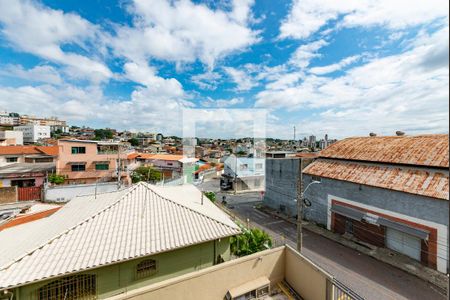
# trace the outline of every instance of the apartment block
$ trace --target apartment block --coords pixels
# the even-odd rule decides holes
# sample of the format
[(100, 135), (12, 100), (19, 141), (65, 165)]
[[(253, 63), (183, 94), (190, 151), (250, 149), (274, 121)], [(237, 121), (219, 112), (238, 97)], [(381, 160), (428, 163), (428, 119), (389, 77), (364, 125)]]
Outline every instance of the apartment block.
[(15, 132), (16, 131), (21, 131), (23, 134), (23, 142), (27, 144), (30, 144), (35, 143), (42, 139), (46, 139), (51, 137), (50, 130), (50, 126), (46, 126), (31, 124), (27, 125), (18, 126), (14, 127)]

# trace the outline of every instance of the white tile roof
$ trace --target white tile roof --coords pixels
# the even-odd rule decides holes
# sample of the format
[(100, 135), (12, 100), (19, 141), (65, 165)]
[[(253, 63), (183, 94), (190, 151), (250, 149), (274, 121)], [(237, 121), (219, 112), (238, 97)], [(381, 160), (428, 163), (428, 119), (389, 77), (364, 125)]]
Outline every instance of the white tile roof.
[(0, 259), (0, 289), (12, 287), (88, 269), (158, 253), (233, 235), (240, 232), (239, 227), (205, 197), (203, 205), (200, 204), (201, 194), (197, 189), (188, 186), (170, 187), (156, 187), (141, 183), (126, 190), (98, 195), (96, 200), (93, 196), (77, 197), (50, 217), (0, 232), (0, 244), (2, 248)]

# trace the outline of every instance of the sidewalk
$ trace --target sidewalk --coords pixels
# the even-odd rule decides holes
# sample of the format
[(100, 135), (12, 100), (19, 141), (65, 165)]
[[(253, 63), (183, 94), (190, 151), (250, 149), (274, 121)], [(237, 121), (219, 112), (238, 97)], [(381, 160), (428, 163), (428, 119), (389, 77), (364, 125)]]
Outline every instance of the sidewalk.
[[(381, 248), (359, 241), (352, 237), (334, 233), (313, 223), (303, 221), (302, 224), (304, 229), (322, 236), (345, 246), (356, 250), (371, 257), (402, 270), (434, 285), (444, 290), (447, 290), (448, 280), (446, 275), (422, 265), (418, 262), (404, 255), (392, 251), (386, 248)], [(258, 208), (258, 209), (268, 214), (275, 216), (295, 225), (296, 224), (296, 220), (287, 217), (273, 210), (263, 207)]]

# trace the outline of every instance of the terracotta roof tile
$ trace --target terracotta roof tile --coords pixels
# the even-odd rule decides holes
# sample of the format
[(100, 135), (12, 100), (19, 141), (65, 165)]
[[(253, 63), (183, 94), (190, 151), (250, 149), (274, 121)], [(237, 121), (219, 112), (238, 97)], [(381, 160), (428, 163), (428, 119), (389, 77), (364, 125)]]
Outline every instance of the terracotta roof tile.
[(449, 168), (449, 138), (448, 134), (436, 134), (434, 135), (408, 136), (363, 137), (348, 138), (337, 142), (320, 152), (320, 157), (329, 158), (378, 162), (397, 164), (419, 165), (424, 166)]

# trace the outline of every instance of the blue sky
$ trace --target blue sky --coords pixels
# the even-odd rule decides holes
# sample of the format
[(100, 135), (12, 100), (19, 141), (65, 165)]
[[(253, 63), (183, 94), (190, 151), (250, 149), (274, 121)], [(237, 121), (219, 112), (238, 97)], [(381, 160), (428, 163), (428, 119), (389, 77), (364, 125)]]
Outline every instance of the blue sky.
[[(0, 110), (47, 116), (58, 116), (73, 125), (77, 125), (180, 134), (183, 126), (182, 109), (204, 110), (205, 117), (198, 135), (215, 137), (252, 134), (247, 124), (253, 109), (266, 110), (267, 135), (271, 137), (290, 138), (296, 125), (298, 136), (315, 135), (341, 138), (375, 132), (382, 135), (392, 135), (397, 129), (412, 134), (448, 132), (449, 68), (448, 0), (417, 1), (359, 0), (345, 2), (328, 0), (275, 1), (271, 0), (201, 1), (130, 0), (126, 1), (84, 1), (66, 0), (18, 1), (0, 0)], [(234, 120), (221, 121), (223, 109), (233, 109)]]

